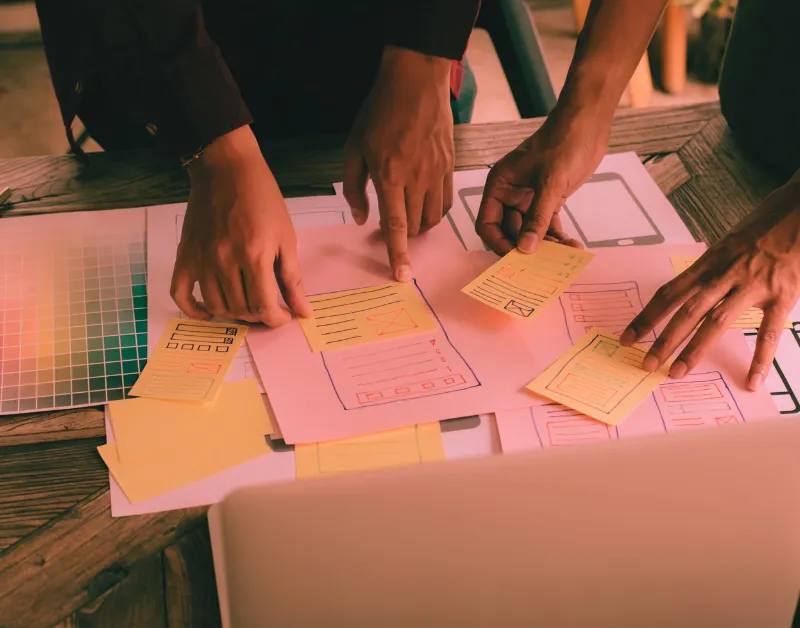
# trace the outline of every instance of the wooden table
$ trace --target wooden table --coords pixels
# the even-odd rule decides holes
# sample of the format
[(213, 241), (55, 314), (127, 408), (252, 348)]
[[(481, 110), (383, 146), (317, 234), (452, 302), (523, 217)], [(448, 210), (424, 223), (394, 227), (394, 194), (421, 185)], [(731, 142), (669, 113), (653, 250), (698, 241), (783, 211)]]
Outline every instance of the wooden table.
[[(0, 626), (34, 628), (38, 626), (186, 626), (219, 625), (218, 605), (204, 508), (117, 519), (111, 518), (107, 472), (95, 449), (104, 442), (103, 412), (95, 408), (0, 418)], [(712, 243), (782, 181), (749, 161), (734, 144), (716, 103), (682, 108), (623, 112), (615, 119), (610, 152), (635, 151), (695, 236)], [(72, 157), (41, 157), (0, 161), (0, 183), (14, 188), (12, 215), (47, 212), (130, 207), (183, 201), (188, 193), (187, 180), (182, 171), (141, 153), (97, 154), (82, 166)], [(325, 138), (278, 145), (268, 157), (286, 195), (333, 193), (330, 184), (342, 179), (341, 138)], [(457, 169), (468, 169), (493, 163), (538, 127), (541, 119), (467, 126), (456, 131)]]

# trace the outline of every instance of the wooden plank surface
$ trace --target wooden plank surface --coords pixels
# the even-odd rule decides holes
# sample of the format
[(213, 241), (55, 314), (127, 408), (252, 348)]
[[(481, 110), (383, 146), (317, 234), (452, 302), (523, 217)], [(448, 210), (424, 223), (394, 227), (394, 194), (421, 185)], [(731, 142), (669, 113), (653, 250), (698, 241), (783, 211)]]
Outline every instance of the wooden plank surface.
[[(102, 411), (92, 409), (0, 418), (0, 626), (24, 626), (169, 625), (218, 625), (218, 610), (204, 508), (118, 519), (110, 518), (107, 474), (94, 448), (103, 441)], [(665, 110), (646, 110), (618, 115), (614, 123), (610, 152), (635, 151), (696, 236), (712, 241), (781, 182), (745, 159), (728, 132), (715, 104)], [(0, 161), (0, 180), (13, 187), (15, 208), (6, 215), (136, 206), (184, 201), (187, 191), (185, 174), (165, 162), (140, 153), (91, 155), (88, 167), (67, 156)], [(341, 179), (341, 138), (311, 138), (273, 147), (268, 158), (286, 195), (330, 193), (330, 183)], [(541, 125), (541, 119), (516, 122), (459, 127), (456, 132), (457, 168), (472, 168), (490, 165)], [(141, 624), (124, 623), (126, 611)]]
[[(12, 188), (12, 208), (3, 215), (20, 215), (43, 212), (132, 207), (184, 201), (188, 193), (188, 180), (184, 172), (169, 162), (147, 153), (125, 151), (117, 153), (90, 153), (86, 165), (72, 156), (27, 158), (0, 161), (0, 181)], [(708, 121), (719, 115), (718, 107), (713, 104), (665, 109), (653, 109), (638, 113), (622, 113), (615, 119), (610, 142), (610, 152), (634, 151), (642, 155), (675, 152), (699, 132)], [(332, 193), (331, 183), (342, 179), (342, 137), (328, 137), (273, 144), (266, 158), (286, 194), (289, 189), (293, 194)], [(539, 127), (542, 120), (525, 120), (499, 123), (457, 126), (455, 135), (457, 152), (456, 167), (462, 169), (481, 167), (495, 162)]]

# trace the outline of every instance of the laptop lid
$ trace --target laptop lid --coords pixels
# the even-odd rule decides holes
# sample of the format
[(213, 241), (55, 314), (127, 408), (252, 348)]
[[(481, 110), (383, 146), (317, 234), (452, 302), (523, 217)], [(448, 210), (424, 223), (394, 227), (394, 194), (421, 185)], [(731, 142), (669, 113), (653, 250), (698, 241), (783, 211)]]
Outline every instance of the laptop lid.
[(227, 589), (231, 627), (259, 626), (661, 626), (788, 627), (791, 623), (800, 588), (800, 421), (776, 420), (680, 434), (510, 455), (244, 489), (229, 496), (209, 514), (216, 527), (215, 558)]

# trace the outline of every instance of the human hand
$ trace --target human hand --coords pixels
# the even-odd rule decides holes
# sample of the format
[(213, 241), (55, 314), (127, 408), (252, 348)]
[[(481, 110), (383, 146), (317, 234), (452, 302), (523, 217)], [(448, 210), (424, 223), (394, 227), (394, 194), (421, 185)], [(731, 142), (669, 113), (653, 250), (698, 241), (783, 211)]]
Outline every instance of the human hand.
[[(305, 296), (298, 264), (295, 234), (280, 190), (249, 127), (242, 127), (213, 142), (189, 168), (191, 186), (171, 286), (172, 298), (181, 310), (191, 318), (208, 319), (211, 315), (277, 326), (289, 321), (292, 314), (278, 302), (279, 289), (291, 311), (308, 317), (313, 314)], [(196, 281), (200, 284), (203, 302), (197, 302), (192, 294)]]
[(533, 134), (495, 164), (488, 176), (476, 223), (476, 231), (489, 248), (499, 255), (505, 255), (517, 245), (522, 252), (533, 252), (541, 241), (545, 239), (580, 248), (580, 242), (566, 236), (561, 227), (559, 212), (567, 197), (577, 190), (593, 173), (602, 159), (608, 143), (611, 125), (601, 122), (586, 109), (577, 114), (557, 106), (537, 132)]
[(451, 62), (446, 59), (426, 56), (410, 50), (387, 47), (377, 79), (356, 120), (346, 144), (343, 190), (357, 224), (365, 224), (370, 210), (366, 190), (367, 181), (371, 176), (377, 192), (381, 231), (385, 241), (394, 278), (399, 281), (410, 281), (411, 270), (407, 239), (438, 224), (452, 205), (454, 152), (452, 113), (450, 107), (449, 76)]
[(793, 180), (767, 197), (760, 206), (678, 277), (661, 287), (655, 296), (622, 334), (621, 341), (624, 346), (633, 343), (647, 334), (675, 308), (679, 308), (651, 348), (642, 365), (648, 371), (656, 371), (693, 332), (693, 336), (670, 368), (670, 376), (680, 379), (695, 367), (710, 348), (740, 315), (750, 307), (760, 307), (764, 313), (747, 379), (747, 388), (757, 390), (767, 375), (788, 316), (800, 296), (800, 172)]

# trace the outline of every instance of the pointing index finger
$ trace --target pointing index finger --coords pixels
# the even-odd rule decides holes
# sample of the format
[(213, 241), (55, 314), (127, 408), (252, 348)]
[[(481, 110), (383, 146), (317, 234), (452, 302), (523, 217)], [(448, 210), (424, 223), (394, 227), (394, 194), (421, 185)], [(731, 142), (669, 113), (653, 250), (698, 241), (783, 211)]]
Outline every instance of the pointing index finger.
[(394, 278), (398, 281), (409, 281), (411, 277), (411, 269), (407, 239), (407, 219), (404, 188), (397, 186), (384, 184), (377, 179), (375, 183), (381, 219), (381, 229), (387, 248), (390, 263)]

